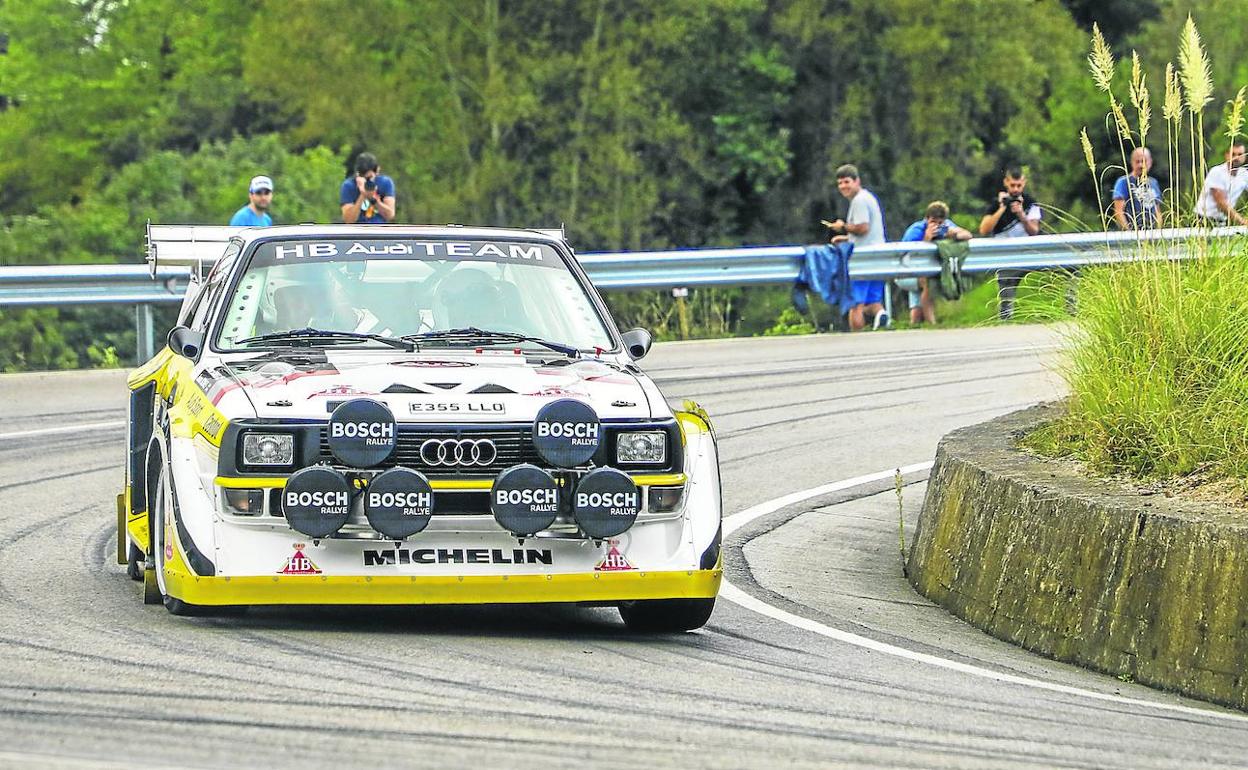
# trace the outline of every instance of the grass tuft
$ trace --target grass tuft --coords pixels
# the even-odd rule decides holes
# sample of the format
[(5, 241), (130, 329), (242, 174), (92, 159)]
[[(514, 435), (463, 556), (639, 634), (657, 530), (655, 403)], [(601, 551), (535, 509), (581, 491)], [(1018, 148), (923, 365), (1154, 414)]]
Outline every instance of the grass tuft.
[[(1082, 269), (1077, 286), (1078, 315), (1068, 332), (1067, 356), (1060, 370), (1071, 390), (1066, 416), (1026, 437), (1023, 443), (1045, 454), (1075, 457), (1102, 473), (1126, 473), (1143, 478), (1170, 479), (1198, 472), (1213, 480), (1248, 484), (1248, 291), (1248, 237), (1215, 240), (1202, 231), (1178, 246), (1138, 240), (1130, 260)], [(1179, 222), (1179, 155), (1182, 104), (1187, 103), (1192, 182), (1198, 182), (1204, 169), (1203, 110), (1213, 94), (1208, 61), (1196, 26), (1189, 16), (1181, 37), (1178, 69), (1167, 64), (1162, 112), (1167, 124), (1167, 155), (1172, 165), (1170, 222)], [(1132, 55), (1131, 103), (1140, 111), (1148, 104), (1137, 56)], [(1098, 31), (1093, 34), (1093, 77), (1101, 88), (1108, 49)], [(1245, 88), (1230, 105), (1228, 136), (1242, 131)], [(1111, 93), (1107, 100), (1122, 141), (1129, 141), (1120, 107)], [(1085, 131), (1080, 137), (1091, 173), (1098, 176)], [(1141, 113), (1141, 139), (1148, 129)]]
[(1197, 237), (1185, 245), (1189, 258), (1179, 261), (1144, 258), (1116, 265), (1084, 269), (1077, 287), (1079, 318), (1069, 335), (1069, 353), (1062, 372), (1070, 388), (1069, 412), (1061, 421), (1028, 439), (1033, 448), (1050, 454), (1075, 456), (1100, 472), (1126, 472), (1140, 477), (1165, 478), (1186, 475), (1201, 466), (1228, 477), (1248, 478), (1248, 295), (1242, 290), (1248, 279), (1248, 238), (1230, 242)]

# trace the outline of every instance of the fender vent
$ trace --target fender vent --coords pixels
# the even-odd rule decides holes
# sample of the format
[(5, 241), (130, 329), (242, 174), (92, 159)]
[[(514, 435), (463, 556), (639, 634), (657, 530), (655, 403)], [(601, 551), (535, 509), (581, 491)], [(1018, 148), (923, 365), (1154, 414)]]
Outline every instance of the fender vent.
[(469, 392), (473, 394), (513, 394), (517, 392), (515, 391), (500, 385), (494, 384), (485, 384)]

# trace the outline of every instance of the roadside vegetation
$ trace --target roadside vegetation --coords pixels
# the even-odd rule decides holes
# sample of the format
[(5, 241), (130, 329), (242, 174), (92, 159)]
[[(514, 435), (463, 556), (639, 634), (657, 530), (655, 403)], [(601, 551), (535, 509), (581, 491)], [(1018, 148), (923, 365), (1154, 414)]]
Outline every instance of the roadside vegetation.
[[(1095, 471), (1163, 481), (1195, 474), (1204, 483), (1233, 481), (1241, 497), (1248, 488), (1248, 292), (1248, 239), (1215, 241), (1197, 236), (1170, 259), (1158, 249), (1141, 244), (1135, 261), (1084, 270), (1078, 281), (1079, 312), (1071, 327), (1069, 351), (1062, 370), (1071, 392), (1066, 417), (1024, 438), (1025, 445), (1047, 454), (1071, 457), (1086, 463)], [(1176, 67), (1167, 67), (1159, 135), (1165, 135), (1170, 157), (1182, 152), (1190, 161), (1176, 170), (1165, 193), (1167, 221), (1188, 224), (1194, 194), (1199, 191), (1207, 164), (1217, 163), (1231, 142), (1242, 135), (1245, 89), (1226, 104), (1222, 130), (1206, 153), (1201, 123), (1213, 90), (1208, 61), (1197, 28), (1189, 21), (1184, 30)], [(1090, 63), (1098, 87), (1110, 97), (1109, 120), (1115, 125), (1125, 154), (1151, 134), (1147, 84), (1136, 63), (1127, 84), (1131, 96), (1124, 102), (1115, 98), (1115, 63), (1106, 42), (1096, 35)], [(1093, 176), (1104, 171), (1089, 148), (1085, 158)], [(1135, 113), (1133, 122), (1124, 117), (1125, 103)]]

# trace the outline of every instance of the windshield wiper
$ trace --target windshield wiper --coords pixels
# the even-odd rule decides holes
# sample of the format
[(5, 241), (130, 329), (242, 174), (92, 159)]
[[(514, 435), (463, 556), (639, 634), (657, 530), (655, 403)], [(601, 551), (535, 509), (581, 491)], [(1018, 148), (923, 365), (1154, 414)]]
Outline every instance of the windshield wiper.
[(432, 331), (402, 336), (401, 340), (410, 341), (444, 340), (454, 342), (515, 342), (530, 342), (573, 358), (579, 357), (579, 349), (572, 346), (518, 333), (482, 329), (477, 327), (464, 327), (455, 329)]
[(383, 336), (378, 334), (332, 330), (325, 330), (306, 327), (305, 328), (260, 335), (236, 341), (239, 345), (268, 342), (286, 342), (296, 345), (308, 346), (314, 340), (337, 341), (370, 340), (379, 342), (412, 353), (418, 346), (411, 340)]

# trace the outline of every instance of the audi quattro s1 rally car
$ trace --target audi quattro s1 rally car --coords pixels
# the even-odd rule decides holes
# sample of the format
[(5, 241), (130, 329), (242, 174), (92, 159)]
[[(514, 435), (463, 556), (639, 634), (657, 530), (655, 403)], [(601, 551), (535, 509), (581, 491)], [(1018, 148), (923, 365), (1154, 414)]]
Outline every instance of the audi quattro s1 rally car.
[(126, 484), (118, 499), (118, 555), (151, 603), (162, 602), (173, 614), (209, 614), (253, 605), (571, 603), (617, 606), (630, 629), (687, 631), (707, 622), (720, 584), (721, 495), (715, 436), (706, 413), (690, 401), (676, 411), (635, 363), (650, 348), (650, 334), (639, 329), (621, 333), (560, 232), (456, 227), (306, 225), (268, 228), (149, 227), (149, 259), (156, 265), (197, 264), (168, 345), (129, 377)]

